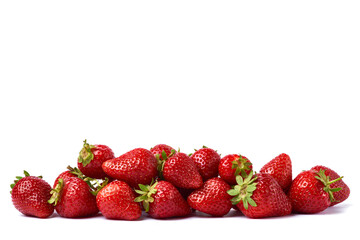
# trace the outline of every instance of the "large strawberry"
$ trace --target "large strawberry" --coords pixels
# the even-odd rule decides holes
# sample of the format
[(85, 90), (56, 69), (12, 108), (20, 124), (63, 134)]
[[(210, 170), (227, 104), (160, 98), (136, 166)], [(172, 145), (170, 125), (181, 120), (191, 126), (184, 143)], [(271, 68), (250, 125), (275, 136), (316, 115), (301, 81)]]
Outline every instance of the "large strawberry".
[(324, 170), (322, 169), (318, 171), (314, 170), (302, 171), (293, 181), (289, 191), (289, 195), (292, 205), (294, 212), (303, 213), (317, 213), (322, 211), (329, 207), (333, 201), (335, 201), (333, 193), (341, 190), (341, 188), (331, 188), (332, 184), (340, 180), (342, 177), (336, 179), (330, 180), (329, 176), (326, 176)]
[(279, 216), (289, 215), (292, 209), (290, 201), (280, 186), (274, 178), (265, 173), (260, 173), (253, 175), (252, 170), (249, 175), (245, 178), (239, 175), (236, 178), (237, 184), (232, 189), (228, 191), (229, 195), (233, 196), (232, 201), (241, 211), (246, 216), (252, 218), (261, 218)]
[[(340, 180), (335, 182), (330, 185), (331, 188), (341, 188), (341, 190), (339, 191), (333, 192), (334, 201), (331, 202), (330, 206), (333, 206), (344, 201), (349, 197), (350, 193), (350, 189), (341, 178)], [(325, 175), (328, 176), (330, 181), (333, 180), (340, 178), (340, 175), (339, 175), (333, 170), (329, 168), (324, 166), (319, 165), (312, 168), (310, 169), (317, 171), (324, 170)]]
[(261, 168), (260, 173), (266, 173), (272, 176), (279, 184), (285, 192), (287, 192), (291, 185), (292, 181), (292, 165), (290, 157), (286, 154), (282, 153), (267, 163)]
[(248, 159), (244, 156), (236, 154), (229, 154), (231, 155), (227, 155), (222, 158), (219, 164), (219, 176), (229, 184), (232, 185), (236, 184), (236, 176), (240, 174), (244, 177), (249, 174), (252, 170), (252, 164), (249, 159)]
[(107, 146), (105, 145), (91, 145), (86, 142), (86, 140), (84, 140), (83, 148), (81, 150), (79, 154), (78, 161), (78, 167), (82, 173), (89, 177), (93, 178), (104, 179), (106, 176), (102, 168), (102, 164), (107, 160), (115, 158), (113, 151)]
[(61, 178), (59, 178), (56, 187), (51, 191), (52, 195), (48, 202), (54, 205), (57, 212), (60, 216), (69, 218), (86, 217), (95, 215), (99, 212), (96, 203), (96, 198), (88, 184), (83, 180), (77, 177), (70, 177), (65, 181)]
[(156, 218), (161, 218), (182, 217), (187, 215), (191, 213), (191, 209), (186, 201), (181, 195), (177, 189), (169, 182), (165, 181), (160, 181), (150, 185), (145, 185), (139, 184), (140, 190), (134, 190), (141, 195), (134, 200), (137, 202), (142, 202), (145, 210), (151, 217)]
[(204, 145), (202, 149), (197, 150), (190, 156), (193, 161), (194, 161), (196, 166), (204, 181), (211, 178), (219, 176), (218, 175), (218, 171), (219, 163), (221, 159), (220, 155), (214, 150), (205, 146)]
[(156, 178), (157, 174), (157, 161), (153, 154), (149, 150), (142, 148), (136, 148), (120, 156), (120, 157), (105, 161), (102, 166), (103, 169), (106, 174), (113, 178), (127, 182), (131, 187), (136, 187), (140, 184), (150, 184), (152, 180)]
[(11, 185), (12, 190), (11, 191), (12, 201), (16, 209), (25, 215), (38, 217), (40, 218), (44, 218), (48, 217), (53, 214), (54, 210), (53, 206), (47, 202), (51, 195), (51, 186), (45, 181), (40, 177), (31, 176), (28, 172), (24, 171), (25, 177), (16, 176), (17, 180)]
[(175, 186), (181, 188), (191, 189), (195, 189), (201, 187), (203, 183), (202, 177), (198, 171), (194, 162), (189, 156), (184, 153), (178, 152), (170, 156), (170, 157), (163, 161), (161, 169), (162, 169), (162, 175), (166, 181), (170, 182)]
[(141, 217), (141, 209), (139, 204), (134, 201), (136, 196), (132, 188), (126, 183), (118, 180), (114, 180), (114, 181), (108, 184), (99, 191), (96, 197), (97, 205), (102, 215), (109, 219), (135, 220)]
[(189, 195), (187, 199), (189, 204), (192, 208), (205, 213), (209, 214), (213, 216), (223, 216), (227, 214), (232, 207), (231, 196), (226, 192), (232, 188), (225, 181), (218, 177), (207, 180), (201, 188), (196, 190)]

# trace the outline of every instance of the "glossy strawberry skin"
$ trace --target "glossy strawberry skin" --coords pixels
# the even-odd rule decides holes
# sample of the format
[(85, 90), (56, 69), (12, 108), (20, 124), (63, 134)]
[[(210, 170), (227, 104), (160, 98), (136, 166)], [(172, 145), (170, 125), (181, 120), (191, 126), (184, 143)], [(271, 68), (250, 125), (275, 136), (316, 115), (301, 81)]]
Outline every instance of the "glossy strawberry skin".
[(68, 218), (72, 218), (87, 217), (95, 215), (99, 212), (96, 203), (96, 197), (90, 193), (91, 190), (87, 183), (81, 179), (76, 177), (71, 177), (64, 181), (64, 185), (60, 193), (60, 197), (55, 207), (56, 211), (60, 216)]
[(157, 161), (153, 154), (149, 150), (141, 148), (136, 148), (124, 154), (117, 158), (105, 161), (102, 166), (103, 169), (106, 174), (113, 178), (127, 182), (131, 187), (138, 187), (138, 184), (150, 184), (153, 179), (155, 179), (158, 173), (157, 170)]
[(47, 202), (51, 196), (51, 186), (47, 182), (42, 179), (38, 177), (33, 176), (29, 176), (21, 179), (16, 183), (12, 190), (12, 201), (16, 209), (25, 215), (38, 217), (43, 219), (52, 215), (54, 211), (54, 207)]
[(183, 217), (188, 215), (192, 212), (188, 204), (177, 189), (170, 182), (164, 181), (159, 181), (155, 187), (156, 193), (152, 195), (154, 201), (149, 204), (149, 209), (148, 213), (151, 217), (160, 219), (160, 218)]
[(159, 159), (162, 160), (163, 160), (162, 156), (162, 152), (165, 151), (166, 155), (168, 156), (170, 155), (172, 150), (176, 150), (172, 148), (172, 147), (165, 144), (159, 144), (150, 149), (151, 153), (155, 156), (158, 154), (159, 155)]
[(308, 170), (300, 173), (293, 181), (288, 194), (290, 198), (294, 212), (311, 214), (320, 212), (324, 210), (330, 206), (331, 202), (328, 193), (324, 189), (324, 184), (316, 178), (317, 172), (313, 170)]
[[(343, 180), (340, 180), (335, 182), (330, 185), (331, 188), (341, 188), (341, 190), (337, 192), (333, 192), (333, 194), (335, 201), (331, 202), (330, 206), (333, 206), (340, 203), (344, 201), (349, 197), (350, 193), (350, 189), (345, 183)], [(318, 172), (319, 170), (323, 170), (325, 171), (325, 175), (330, 177), (330, 180), (332, 180), (340, 178), (340, 176), (333, 170), (329, 168), (324, 166), (319, 165), (312, 168), (310, 169)]]
[(164, 179), (172, 184), (177, 187), (189, 189), (194, 189), (198, 188), (202, 186), (203, 182), (202, 178), (196, 167), (194, 162), (189, 156), (184, 153), (179, 152), (166, 160), (164, 166), (163, 171), (163, 175)]
[(58, 181), (60, 178), (63, 179), (64, 182), (68, 180), (68, 179), (74, 177), (78, 177), (74, 174), (73, 174), (69, 171), (65, 171), (60, 174), (59, 175), (54, 182), (53, 187), (54, 189), (58, 183)]
[(242, 201), (236, 205), (241, 211), (244, 215), (250, 218), (262, 218), (279, 216), (283, 216), (291, 214), (292, 210), (291, 202), (275, 179), (269, 175), (264, 173), (258, 173), (256, 182), (257, 182), (256, 188), (253, 193), (251, 197), (255, 202), (258, 206), (253, 206), (249, 205), (247, 210), (245, 209)]
[(91, 151), (94, 156), (90, 163), (85, 166), (81, 163), (78, 162), (78, 167), (83, 174), (87, 176), (92, 178), (103, 179), (108, 176), (104, 173), (104, 172), (102, 168), (102, 164), (106, 161), (110, 159), (114, 159), (115, 157), (114, 153), (113, 153), (112, 149), (105, 145), (92, 145), (95, 147), (91, 149)]
[(272, 176), (279, 184), (285, 192), (287, 192), (291, 185), (292, 181), (292, 165), (290, 157), (286, 154), (282, 153), (267, 163), (261, 168), (260, 173), (266, 173)]
[[(236, 154), (229, 154), (231, 155), (227, 155), (222, 158), (219, 164), (219, 173), (220, 177), (224, 180), (229, 184), (232, 185), (236, 184), (236, 178), (235, 173), (236, 171), (237, 170), (232, 168), (234, 160), (235, 161), (239, 162), (240, 155)], [(252, 164), (251, 166), (250, 164), (249, 169), (245, 170), (245, 174), (249, 174), (252, 169)], [(245, 162), (251, 163), (245, 156), (241, 156), (247, 161)]]
[(110, 183), (100, 190), (96, 197), (97, 206), (104, 217), (111, 219), (135, 220), (140, 218), (142, 213), (139, 203), (134, 202), (136, 195), (132, 188), (126, 183), (118, 180), (115, 180)]
[(219, 154), (214, 150), (210, 148), (203, 148), (196, 151), (192, 154), (190, 158), (194, 161), (196, 166), (204, 181), (205, 181), (211, 178), (219, 176), (218, 175), (218, 169), (221, 158)]
[(232, 207), (231, 196), (226, 192), (232, 188), (225, 181), (218, 177), (207, 180), (204, 184), (203, 187), (192, 192), (187, 199), (189, 204), (192, 208), (205, 213), (209, 214), (213, 216), (223, 216), (227, 214)]

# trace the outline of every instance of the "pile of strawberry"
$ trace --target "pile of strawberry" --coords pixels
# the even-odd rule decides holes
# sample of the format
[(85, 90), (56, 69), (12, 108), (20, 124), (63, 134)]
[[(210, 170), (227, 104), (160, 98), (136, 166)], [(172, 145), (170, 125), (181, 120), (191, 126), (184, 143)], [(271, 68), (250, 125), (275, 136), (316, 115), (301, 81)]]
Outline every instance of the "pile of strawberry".
[(258, 173), (253, 173), (253, 166), (250, 160), (244, 156), (237, 154), (231, 154), (221, 158), (217, 151), (210, 148), (204, 147), (189, 155), (176, 150), (166, 144), (159, 144), (149, 150), (142, 148), (136, 148), (116, 158), (112, 150), (104, 145), (89, 145), (85, 139), (83, 147), (79, 154), (77, 168), (68, 167), (67, 171), (61, 173), (55, 180), (53, 188), (40, 177), (31, 176), (24, 170), (25, 177), (18, 177), (11, 186), (11, 192), (13, 204), (23, 214), (42, 218), (49, 217), (55, 210), (61, 217), (74, 218), (94, 216), (100, 211), (105, 218), (114, 219), (135, 220), (140, 218), (144, 210), (151, 218), (160, 218), (183, 217), (189, 215), (196, 210), (214, 216), (224, 216), (233, 208), (240, 211), (246, 216), (252, 218), (259, 218), (290, 215), (292, 213), (318, 213), (347, 199), (350, 193), (350, 189), (336, 172), (324, 166), (317, 166), (302, 172), (293, 180), (292, 175), (292, 164), (290, 158), (287, 154), (281, 154), (263, 166)]

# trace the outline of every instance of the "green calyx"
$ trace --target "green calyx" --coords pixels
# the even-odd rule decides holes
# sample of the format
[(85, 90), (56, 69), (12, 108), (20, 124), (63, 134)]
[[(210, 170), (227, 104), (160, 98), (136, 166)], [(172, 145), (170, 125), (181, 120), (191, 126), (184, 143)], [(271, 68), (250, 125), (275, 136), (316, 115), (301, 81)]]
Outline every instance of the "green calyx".
[(149, 210), (150, 202), (151, 204), (154, 200), (155, 199), (151, 196), (157, 192), (157, 188), (156, 190), (155, 188), (158, 183), (157, 180), (154, 184), (147, 185), (139, 184), (139, 186), (140, 190), (136, 189), (135, 190), (136, 193), (140, 194), (140, 196), (136, 197), (134, 201), (137, 202), (142, 202), (144, 208), (147, 213)]
[[(11, 189), (13, 189), (17, 182), (23, 178), (22, 176), (16, 176), (16, 180), (13, 180), (15, 181), (11, 184), (10, 185)], [(31, 176), (30, 175), (26, 170), (22, 171), (24, 172), (24, 176), (27, 177)], [(42, 178), (42, 176), (38, 176), (38, 178)], [(12, 193), (12, 190), (9, 192)]]
[(328, 193), (331, 202), (335, 202), (336, 201), (333, 195), (333, 192), (337, 192), (341, 190), (343, 188), (331, 188), (330, 185), (342, 179), (343, 177), (343, 176), (333, 180), (330, 180), (329, 176), (326, 176), (325, 174), (325, 170), (322, 169), (318, 171), (320, 172), (315, 173), (318, 175), (314, 177), (324, 184), (324, 191)]
[(238, 175), (237, 174), (236, 179), (237, 185), (233, 186), (233, 188), (227, 191), (228, 194), (233, 197), (231, 200), (232, 204), (235, 205), (242, 201), (243, 203), (244, 208), (247, 209), (249, 205), (256, 207), (257, 205), (255, 201), (251, 198), (255, 189), (256, 189), (257, 182), (254, 181), (257, 179), (257, 175), (253, 176), (253, 171), (251, 171), (248, 176), (247, 175), (244, 179), (242, 176)]
[(100, 180), (88, 177), (81, 172), (78, 168), (74, 168), (70, 166), (68, 166), (67, 169), (73, 174), (87, 183), (91, 190), (91, 192), (95, 197), (99, 191), (108, 184), (109, 180), (108, 178), (103, 179), (105, 180)]
[(54, 189), (51, 190), (50, 194), (52, 194), (51, 198), (48, 201), (48, 203), (53, 204), (55, 206), (56, 206), (60, 198), (60, 195), (64, 185), (64, 182), (62, 178), (58, 179), (58, 182)]
[(162, 179), (163, 179), (163, 175), (162, 175), (164, 167), (166, 160), (174, 155), (175, 155), (176, 151), (173, 149), (172, 149), (170, 154), (169, 155), (168, 157), (166, 153), (164, 150), (163, 150), (161, 154), (161, 159), (159, 154), (156, 154), (155, 157), (157, 160), (157, 169), (159, 173), (159, 177)]
[(245, 158), (241, 155), (239, 153), (239, 157), (238, 159), (233, 161), (232, 164), (232, 169), (236, 169), (234, 175), (236, 176), (240, 174), (244, 179), (247, 175), (246, 170), (250, 170), (250, 166), (253, 164), (250, 162)]
[(83, 168), (84, 167), (92, 161), (94, 157), (94, 155), (91, 150), (92, 149), (96, 147), (93, 145), (88, 144), (86, 138), (84, 141), (83, 147), (79, 153), (78, 162), (83, 164)]

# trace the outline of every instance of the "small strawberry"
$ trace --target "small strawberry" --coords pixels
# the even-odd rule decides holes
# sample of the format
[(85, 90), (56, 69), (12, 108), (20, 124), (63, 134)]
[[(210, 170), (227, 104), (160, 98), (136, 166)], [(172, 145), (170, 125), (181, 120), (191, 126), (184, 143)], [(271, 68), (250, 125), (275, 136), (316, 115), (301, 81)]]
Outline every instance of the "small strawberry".
[(178, 152), (172, 155), (171, 153), (170, 157), (163, 161), (162, 166), (162, 175), (165, 180), (171, 183), (175, 186), (181, 188), (191, 189), (195, 189), (201, 187), (203, 183), (202, 177), (198, 171), (194, 162), (189, 156), (184, 153)]
[(209, 214), (213, 216), (223, 216), (227, 214), (232, 207), (231, 196), (226, 192), (232, 188), (222, 179), (216, 177), (210, 179), (205, 182), (202, 188), (198, 189), (191, 193), (187, 199), (189, 204), (192, 208), (205, 213)]
[(204, 145), (201, 149), (197, 150), (190, 156), (193, 161), (194, 161), (196, 166), (204, 181), (205, 181), (211, 178), (219, 176), (218, 175), (218, 171), (219, 165), (221, 158), (219, 154), (214, 150), (205, 146)]
[(164, 152), (168, 157), (170, 155), (172, 151), (176, 151), (172, 147), (165, 144), (159, 144), (150, 149), (151, 153), (158, 159), (163, 160), (162, 154), (163, 156)]
[(101, 189), (97, 194), (96, 199), (97, 205), (102, 215), (109, 219), (135, 220), (141, 217), (142, 212), (139, 204), (134, 201), (136, 196), (132, 188), (126, 183), (118, 180), (114, 180)]
[(57, 212), (60, 216), (70, 218), (86, 217), (96, 215), (99, 211), (96, 204), (96, 198), (88, 184), (83, 180), (77, 177), (70, 177), (65, 181), (61, 178), (58, 179), (58, 183), (54, 189), (51, 192), (52, 195), (48, 202), (54, 205)]
[(331, 188), (330, 186), (334, 183), (340, 180), (342, 177), (337, 178), (330, 181), (330, 177), (325, 175), (325, 171), (322, 169), (318, 171), (314, 170), (302, 171), (293, 181), (289, 191), (289, 195), (292, 205), (294, 212), (303, 213), (317, 213), (322, 211), (329, 207), (333, 201), (335, 201), (333, 193), (341, 190), (341, 188)]
[(86, 142), (86, 140), (84, 140), (84, 144), (79, 154), (78, 161), (78, 167), (82, 173), (89, 177), (93, 178), (104, 179), (106, 176), (102, 168), (102, 164), (107, 160), (115, 158), (113, 151), (107, 146), (105, 145), (91, 145)]
[(252, 170), (252, 163), (244, 156), (236, 154), (229, 154), (231, 155), (224, 156), (221, 160), (219, 164), (219, 176), (229, 184), (232, 185), (236, 184), (236, 176), (240, 174), (244, 177), (249, 174)]
[(233, 196), (232, 201), (241, 211), (246, 216), (252, 218), (260, 218), (289, 215), (291, 212), (291, 202), (275, 179), (266, 173), (259, 173), (254, 176), (252, 170), (249, 175), (245, 178), (239, 175), (236, 178), (237, 184), (232, 189), (228, 191), (229, 195)]
[(290, 157), (286, 154), (282, 153), (267, 163), (261, 168), (260, 173), (266, 173), (272, 176), (279, 184), (285, 192), (287, 192), (291, 185), (292, 181), (292, 165)]
[(120, 180), (127, 182), (131, 187), (136, 187), (140, 184), (150, 184), (153, 179), (157, 176), (157, 161), (153, 154), (149, 150), (141, 148), (136, 148), (124, 154), (117, 158), (108, 160), (103, 163), (102, 167), (105, 173), (111, 177)]
[(40, 177), (31, 176), (28, 172), (24, 171), (25, 177), (17, 176), (13, 184), (10, 185), (12, 189), (10, 193), (11, 193), (12, 201), (16, 209), (25, 215), (38, 217), (43, 219), (52, 215), (54, 211), (54, 207), (47, 202), (51, 195), (51, 186), (45, 181)]
[(191, 210), (188, 204), (184, 199), (179, 192), (170, 182), (164, 181), (160, 181), (150, 185), (145, 185), (139, 184), (140, 190), (135, 190), (140, 196), (135, 199), (136, 202), (142, 202), (145, 210), (151, 217), (156, 218), (161, 218), (182, 217), (187, 215), (191, 213)]
[[(339, 179), (341, 180), (335, 182), (330, 185), (331, 188), (341, 188), (341, 190), (336, 192), (333, 192), (334, 201), (332, 202), (331, 202), (330, 206), (333, 206), (344, 201), (349, 197), (350, 193), (350, 188), (346, 185), (342, 179)], [(321, 166), (319, 165), (312, 168), (310, 169), (317, 171), (324, 170), (326, 176), (329, 176), (330, 181), (336, 179), (340, 178), (340, 176), (333, 170), (324, 166)]]

